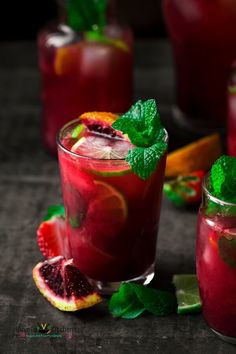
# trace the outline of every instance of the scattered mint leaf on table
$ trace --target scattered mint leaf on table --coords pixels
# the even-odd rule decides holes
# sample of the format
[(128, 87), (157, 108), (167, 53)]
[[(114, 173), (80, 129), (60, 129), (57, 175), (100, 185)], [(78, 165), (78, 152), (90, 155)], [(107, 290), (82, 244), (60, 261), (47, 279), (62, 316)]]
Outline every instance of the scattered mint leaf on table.
[(110, 300), (109, 305), (109, 309), (111, 313), (114, 317), (132, 318), (138, 317), (145, 309), (141, 303), (139, 301), (133, 289), (130, 285), (130, 283), (122, 283), (117, 292), (113, 294)]
[(146, 310), (153, 314), (157, 316), (165, 316), (169, 314), (174, 312), (176, 308), (176, 301), (175, 297), (171, 292), (155, 289), (150, 288), (140, 285), (136, 284), (132, 283), (134, 284), (131, 284), (139, 300), (144, 306)]
[(154, 99), (150, 99), (144, 102), (140, 100), (131, 107), (129, 111), (119, 117), (112, 125), (113, 128), (120, 131), (124, 134), (127, 134), (132, 144), (137, 146), (129, 151), (126, 160), (129, 164), (134, 172), (142, 179), (147, 179), (155, 170), (157, 165), (167, 148), (167, 143), (164, 141), (165, 131), (162, 126), (159, 113), (157, 109), (156, 101)]
[(172, 293), (165, 291), (150, 288), (140, 285), (133, 283), (125, 283), (120, 286), (117, 292), (113, 294), (110, 300), (109, 305), (109, 309), (111, 313), (114, 317), (120, 317), (128, 319), (135, 318), (141, 315), (145, 310), (157, 316), (164, 316), (169, 314), (175, 311), (176, 307), (176, 301), (175, 297)]

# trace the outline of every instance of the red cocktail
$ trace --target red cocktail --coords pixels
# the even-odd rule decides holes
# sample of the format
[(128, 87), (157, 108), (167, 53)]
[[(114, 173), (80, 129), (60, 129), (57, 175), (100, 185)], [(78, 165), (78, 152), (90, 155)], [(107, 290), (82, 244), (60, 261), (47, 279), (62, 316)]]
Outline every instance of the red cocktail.
[(100, 40), (95, 39), (83, 33), (78, 33), (74, 31), (66, 25), (61, 25), (47, 28), (41, 31), (38, 38), (39, 54), (39, 60), (42, 79), (43, 121), (43, 129), (42, 133), (45, 146), (54, 154), (56, 151), (56, 135), (61, 127), (67, 122), (77, 117), (83, 112), (91, 110), (101, 110), (117, 112), (124, 112), (130, 107), (132, 100), (132, 69), (133, 65), (132, 56), (132, 34), (128, 28), (122, 28), (116, 25), (107, 26), (104, 32), (105, 37)]
[(199, 288), (202, 301), (204, 318), (209, 326), (214, 331), (223, 339), (231, 342), (236, 343), (236, 205), (218, 199), (212, 196), (208, 190), (207, 182), (204, 183), (203, 190), (203, 203), (200, 209), (198, 220), (197, 243), (196, 253), (197, 267), (197, 273), (199, 284)]
[(225, 1), (221, 0), (208, 1), (204, 0), (164, 0), (163, 3), (164, 14), (171, 39), (176, 67), (177, 101), (178, 107), (181, 113), (182, 121), (192, 127), (209, 127), (207, 128), (225, 127), (225, 123), (227, 115), (227, 82), (231, 63), (236, 56), (236, 4), (234, 0)]
[[(110, 292), (114, 283), (136, 279), (143, 283), (148, 283), (153, 278), (157, 235), (158, 230), (165, 165), (166, 152), (161, 158), (154, 172), (148, 179), (144, 180), (136, 175), (125, 160), (128, 151), (134, 147), (128, 138), (112, 128), (111, 124), (115, 116), (108, 113), (87, 113), (85, 117), (67, 124), (61, 131), (59, 139), (59, 157), (64, 203), (66, 211), (67, 228), (72, 258), (81, 271), (92, 280), (101, 291)], [(167, 133), (162, 139), (167, 140)]]
[(232, 66), (232, 70), (228, 90), (228, 120), (227, 139), (228, 151), (229, 155), (235, 156), (236, 158), (236, 62), (234, 62)]

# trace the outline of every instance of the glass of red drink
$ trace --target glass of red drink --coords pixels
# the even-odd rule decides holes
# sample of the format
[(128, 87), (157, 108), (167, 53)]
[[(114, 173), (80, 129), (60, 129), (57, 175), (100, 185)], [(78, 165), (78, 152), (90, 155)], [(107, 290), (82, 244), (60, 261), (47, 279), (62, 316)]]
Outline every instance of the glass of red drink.
[(103, 30), (103, 37), (99, 39), (87, 32), (76, 32), (65, 23), (56, 25), (52, 25), (45, 28), (38, 35), (39, 63), (42, 80), (42, 120), (43, 118), (42, 131), (43, 139), (45, 147), (52, 153), (56, 153), (56, 136), (60, 128), (67, 122), (77, 117), (83, 112), (93, 110), (102, 110), (114, 112), (124, 112), (129, 108), (132, 102), (133, 66), (133, 39), (131, 30), (127, 27), (122, 27), (115, 23), (107, 25)]
[[(121, 136), (118, 131), (114, 130), (108, 122), (106, 126), (92, 123), (79, 132), (79, 138), (72, 133), (81, 126), (81, 120), (77, 119), (67, 124), (61, 129), (58, 140), (58, 150), (63, 196), (66, 213), (67, 233), (69, 241), (71, 256), (78, 267), (91, 281), (93, 285), (103, 293), (109, 293), (115, 290), (122, 281), (136, 280), (143, 284), (148, 284), (154, 276), (154, 267), (156, 248), (166, 156), (166, 151), (159, 162), (155, 171), (148, 179), (144, 180), (136, 175), (125, 160), (126, 153), (133, 146), (125, 136)], [(167, 132), (163, 140), (167, 141)], [(107, 113), (108, 119), (112, 114)]]
[(209, 189), (209, 177), (207, 176), (203, 184), (203, 198), (198, 217), (196, 252), (197, 278), (198, 276), (200, 294), (202, 301), (204, 318), (211, 329), (222, 339), (236, 344), (236, 204), (226, 202), (219, 199), (210, 194)]
[(227, 82), (231, 64), (236, 56), (236, 4), (234, 0), (223, 1), (219, 0), (210, 1), (202, 0), (163, 0), (163, 7), (166, 23), (170, 36), (176, 68), (177, 102), (177, 106), (174, 111), (176, 119), (187, 127), (200, 131), (203, 128), (225, 128), (225, 124), (227, 115)]
[(228, 117), (227, 138), (228, 154), (232, 156), (236, 157), (236, 62), (232, 63), (232, 68), (231, 72), (229, 85), (228, 90)]

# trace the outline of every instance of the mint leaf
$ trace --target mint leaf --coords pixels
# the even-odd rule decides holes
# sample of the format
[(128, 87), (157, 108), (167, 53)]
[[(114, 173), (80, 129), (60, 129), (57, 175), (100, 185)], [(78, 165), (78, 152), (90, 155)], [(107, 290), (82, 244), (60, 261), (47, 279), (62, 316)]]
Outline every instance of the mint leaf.
[(167, 149), (167, 144), (165, 141), (165, 131), (162, 126), (159, 113), (154, 98), (143, 102), (140, 100), (135, 103), (130, 109), (130, 110), (118, 118), (112, 125), (113, 128), (120, 131), (124, 134), (127, 134), (132, 144), (136, 146), (134, 149), (129, 150), (126, 159), (134, 172), (142, 179), (146, 179), (154, 172), (161, 157)]
[(117, 292), (113, 294), (109, 302), (109, 310), (111, 314), (115, 317), (121, 317), (127, 319), (132, 319), (137, 317), (142, 314), (145, 310), (144, 306), (141, 304), (136, 295), (130, 283), (122, 283)]
[(236, 158), (227, 155), (223, 155), (217, 160), (216, 160), (211, 169), (210, 174), (210, 184), (209, 188), (211, 193), (216, 197), (221, 199), (221, 200), (229, 202), (236, 203), (235, 191), (236, 189)]
[(154, 99), (151, 99), (144, 102), (140, 100), (135, 103), (130, 109), (130, 110), (121, 116), (113, 123), (112, 127), (123, 132), (124, 134), (128, 134), (130, 140), (134, 145), (142, 147), (149, 146), (153, 144), (157, 138), (158, 134), (162, 128), (160, 120), (160, 116)]
[(138, 317), (146, 310), (144, 306), (139, 300), (137, 297), (135, 297), (130, 305), (122, 315), (121, 317), (125, 319), (133, 319)]
[(164, 316), (169, 314), (176, 311), (176, 299), (174, 295), (172, 293), (165, 291), (149, 288), (144, 286), (132, 283), (133, 284), (131, 284), (139, 300), (144, 306), (146, 310), (157, 316)]
[(133, 290), (128, 283), (125, 283), (121, 284), (117, 292), (113, 294), (109, 302), (109, 309), (111, 313), (114, 317), (118, 317), (122, 316), (125, 312), (129, 308), (133, 301), (136, 296)]
[(46, 221), (51, 219), (52, 217), (57, 216), (65, 217), (65, 210), (63, 205), (52, 205), (48, 207), (47, 214), (44, 218), (43, 220)]
[(121, 285), (117, 292), (113, 294), (110, 300), (109, 305), (109, 309), (111, 313), (114, 317), (120, 317), (128, 319), (135, 318), (139, 316), (146, 310), (155, 315), (160, 316), (164, 316), (169, 314), (175, 311), (176, 307), (176, 298), (172, 293), (165, 291), (150, 288), (140, 285), (133, 283), (126, 283)]
[(74, 30), (78, 32), (82, 32), (92, 30), (100, 28), (102, 29), (106, 24), (106, 18), (107, 0), (66, 0), (67, 19), (68, 25)]
[(147, 179), (155, 170), (157, 165), (167, 148), (167, 144), (164, 142), (159, 142), (147, 148), (141, 147), (137, 147), (128, 151), (128, 156), (127, 154), (126, 161), (128, 162), (132, 169), (139, 177), (143, 179)]

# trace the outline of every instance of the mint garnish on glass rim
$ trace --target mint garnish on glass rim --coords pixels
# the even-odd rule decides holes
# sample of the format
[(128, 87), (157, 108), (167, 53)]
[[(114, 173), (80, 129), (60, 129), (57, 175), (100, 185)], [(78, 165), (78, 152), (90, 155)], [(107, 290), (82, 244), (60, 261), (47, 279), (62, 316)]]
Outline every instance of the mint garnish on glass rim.
[(128, 151), (128, 154), (126, 160), (129, 164), (134, 172), (142, 179), (146, 179), (154, 172), (159, 161), (167, 149), (167, 143), (164, 139), (165, 135), (165, 131), (161, 123), (159, 113), (154, 99), (150, 99), (144, 102), (140, 100), (131, 107), (129, 111), (119, 117), (112, 125), (114, 129), (122, 131), (123, 134), (127, 134), (130, 140), (136, 147)]
[(65, 0), (66, 4), (67, 16), (67, 21), (69, 26), (74, 30), (79, 32), (92, 31), (98, 31), (104, 28), (106, 24), (106, 13), (108, 2), (108, 0)]

